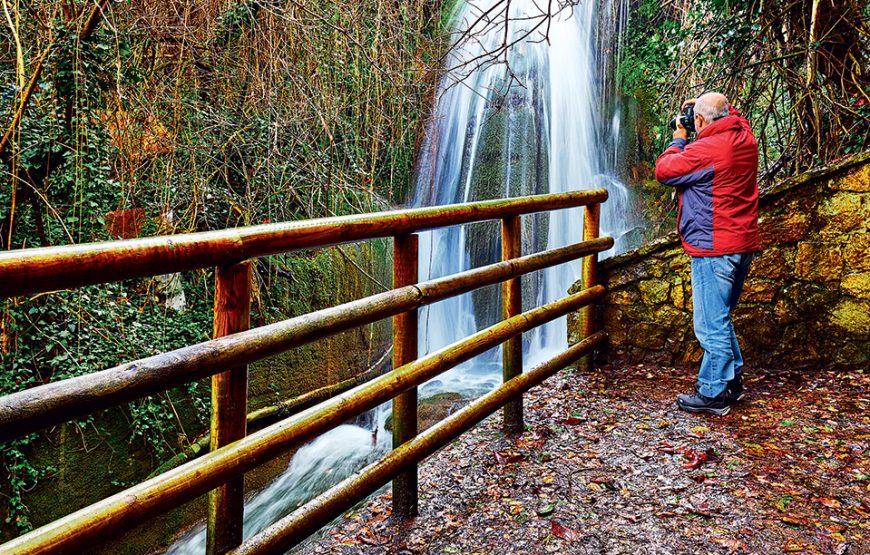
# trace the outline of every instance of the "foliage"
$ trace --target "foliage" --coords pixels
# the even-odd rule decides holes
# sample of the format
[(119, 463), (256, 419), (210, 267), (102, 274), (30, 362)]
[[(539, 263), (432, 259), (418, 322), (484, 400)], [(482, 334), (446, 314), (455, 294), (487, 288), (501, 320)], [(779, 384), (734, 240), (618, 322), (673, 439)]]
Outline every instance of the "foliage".
[[(42, 298), (6, 301), (7, 334), (14, 339), (14, 344), (7, 344), (0, 354), (0, 395), (5, 395), (31, 386), (84, 374), (207, 339), (211, 330), (211, 307), (205, 302), (209, 292), (193, 296), (192, 306), (180, 314), (167, 309), (153, 283), (124, 282), (50, 294), (51, 303)], [(131, 434), (129, 441), (138, 442), (160, 462), (171, 456), (187, 443), (180, 413), (203, 422), (208, 419), (207, 390), (194, 383), (175, 391), (135, 401), (128, 406)], [(8, 478), (9, 505), (6, 521), (15, 523), (21, 532), (30, 530), (29, 510), (22, 500), (23, 494), (53, 469), (33, 465), (27, 458), (37, 433), (8, 442), (0, 451), (0, 464)], [(195, 275), (184, 286), (189, 292), (204, 287)], [(91, 417), (75, 423), (80, 429), (93, 428), (95, 420)]]
[[(335, 0), (207, 2), (201, 0), (156, 4), (142, 0), (106, 1), (101, 24), (93, 33), (82, 32), (96, 5), (38, 0), (23, 5), (8, 3), (10, 18), (0, 46), (8, 62), (0, 66), (0, 119), (6, 127), (22, 104), (24, 88), (45, 55), (37, 86), (2, 158), (4, 167), (0, 197), (0, 246), (4, 249), (110, 240), (106, 215), (117, 210), (143, 210), (142, 235), (187, 232), (371, 210), (402, 201), (409, 185), (420, 118), (435, 76), (428, 71), (438, 62), (444, 14), (429, 0), (394, 3), (377, 0), (347, 3)], [(0, 394), (97, 370), (209, 338), (211, 327), (211, 275), (204, 272), (181, 277), (189, 306), (182, 312), (167, 311), (160, 280), (140, 280), (6, 301), (0, 311)], [(183, 421), (206, 420), (205, 391), (195, 385), (129, 404), (130, 440), (145, 447), (159, 464), (187, 442)], [(9, 478), (0, 492), (10, 498), (8, 517), (23, 531), (30, 526), (22, 495), (51, 470), (31, 465), (33, 435), (2, 446), (0, 464)], [(270, 296), (294, 296), (282, 263), (259, 263), (256, 311), (267, 312)], [(91, 418), (77, 424), (100, 434)], [(274, 310), (254, 320), (281, 318)]]
[(666, 114), (676, 114), (683, 99), (695, 97), (707, 90), (721, 90), (751, 119), (760, 142), (762, 178), (769, 180), (788, 176), (867, 148), (870, 125), (870, 75), (866, 53), (870, 42), (869, 12), (854, 0), (836, 0), (834, 9), (817, 1), (775, 2), (712, 0), (643, 0), (636, 5), (628, 27), (623, 59), (619, 69), (623, 89), (638, 100), (643, 113), (641, 134), (648, 134), (643, 154), (647, 160), (653, 159), (670, 139)]

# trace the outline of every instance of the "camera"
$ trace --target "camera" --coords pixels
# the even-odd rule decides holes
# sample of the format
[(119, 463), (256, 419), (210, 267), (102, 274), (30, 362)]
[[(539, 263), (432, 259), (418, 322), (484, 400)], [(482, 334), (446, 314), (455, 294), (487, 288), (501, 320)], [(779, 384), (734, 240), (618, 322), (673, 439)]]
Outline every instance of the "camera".
[(672, 130), (676, 130), (677, 119), (679, 118), (680, 123), (689, 133), (693, 133), (696, 131), (694, 121), (694, 104), (689, 104), (684, 109), (681, 115), (674, 118), (670, 121), (669, 125)]

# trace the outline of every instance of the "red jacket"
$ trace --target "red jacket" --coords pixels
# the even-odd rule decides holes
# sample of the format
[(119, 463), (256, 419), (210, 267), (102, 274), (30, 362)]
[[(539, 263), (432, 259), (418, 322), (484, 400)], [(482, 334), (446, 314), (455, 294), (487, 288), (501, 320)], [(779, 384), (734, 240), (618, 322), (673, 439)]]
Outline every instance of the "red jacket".
[(758, 236), (758, 189), (757, 182), (758, 146), (748, 121), (732, 107), (731, 114), (715, 121), (701, 131), (694, 142), (690, 143), (682, 139), (675, 139), (656, 161), (655, 176), (662, 184), (676, 187), (679, 193), (678, 229), (684, 249), (691, 256), (713, 256), (760, 251)]

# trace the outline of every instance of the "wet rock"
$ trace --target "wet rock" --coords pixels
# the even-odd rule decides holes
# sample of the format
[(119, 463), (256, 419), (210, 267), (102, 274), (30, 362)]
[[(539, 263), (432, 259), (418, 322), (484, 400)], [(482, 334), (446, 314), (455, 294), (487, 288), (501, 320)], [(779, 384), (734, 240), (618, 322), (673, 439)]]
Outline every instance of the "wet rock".
[(636, 326), (635, 330), (630, 339), (633, 345), (647, 349), (655, 350), (660, 349), (664, 346), (665, 340), (668, 334), (668, 330), (662, 325), (651, 323), (641, 323)]
[(852, 296), (864, 299), (870, 299), (870, 272), (865, 272), (861, 273), (844, 275), (840, 285), (841, 291)]
[(781, 215), (764, 217), (759, 217), (759, 238), (763, 249), (771, 246), (795, 242), (806, 239), (809, 234), (811, 221), (809, 216), (806, 212), (791, 211)]
[(641, 299), (645, 304), (654, 305), (666, 302), (669, 298), (670, 288), (670, 283), (655, 279), (639, 282), (638, 287)]
[(783, 279), (790, 275), (789, 259), (788, 255), (792, 249), (771, 248), (766, 250), (757, 258), (752, 263), (749, 276), (754, 277), (773, 279)]
[(777, 284), (769, 281), (754, 279), (749, 279), (745, 284), (741, 297), (741, 302), (757, 303), (755, 302), (767, 303), (771, 302), (775, 299), (778, 289)]
[(830, 323), (844, 331), (851, 336), (863, 339), (870, 339), (870, 302), (862, 301), (844, 300), (833, 309), (831, 313)]
[(827, 225), (830, 229), (825, 230), (828, 235), (835, 235), (866, 227), (867, 223), (866, 219), (867, 207), (862, 205), (867, 203), (866, 195), (848, 192), (841, 192), (825, 198), (819, 208), (819, 214), (828, 220)]
[(867, 255), (870, 253), (870, 233), (859, 233), (848, 236), (843, 247), (843, 257), (846, 268), (850, 271), (870, 270), (870, 256)]
[(830, 242), (820, 243), (803, 242), (799, 244), (795, 261), (795, 275), (800, 279), (819, 281), (832, 281), (841, 278), (843, 267), (843, 259), (839, 244)]
[[(458, 393), (450, 392), (444, 392), (420, 400), (418, 406), (418, 431), (422, 431), (434, 425), (463, 407), (470, 401), (470, 399)], [(389, 415), (385, 422), (385, 429), (392, 432), (392, 415)]]

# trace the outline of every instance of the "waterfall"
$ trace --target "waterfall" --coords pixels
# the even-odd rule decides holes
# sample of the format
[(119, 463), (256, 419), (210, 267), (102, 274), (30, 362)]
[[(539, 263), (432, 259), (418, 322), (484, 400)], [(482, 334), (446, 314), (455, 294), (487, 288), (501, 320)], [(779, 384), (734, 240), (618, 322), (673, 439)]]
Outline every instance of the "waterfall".
[[(338, 426), (302, 447), (294, 454), (286, 470), (262, 490), (253, 495), (246, 501), (243, 531), (243, 537), (247, 539), (355, 472), (383, 455), (392, 445), (391, 435), (385, 428), (385, 422), (389, 412), (390, 403), (386, 403), (367, 414), (366, 422)], [(201, 555), (205, 553), (206, 539), (205, 525), (201, 523), (168, 549), (167, 555)]]
[[(413, 201), (417, 207), (550, 192), (551, 193), (605, 187), (611, 195), (602, 208), (601, 232), (617, 239), (612, 254), (624, 248), (623, 235), (636, 226), (629, 190), (618, 180), (621, 112), (610, 61), (619, 56), (620, 43), (618, 30), (628, 16), (624, 0), (606, 0), (600, 5), (605, 21), (599, 23), (597, 2), (554, 2), (550, 19), (545, 11), (550, 4), (533, 0), (475, 0), (459, 5), (454, 17), (457, 38), (447, 60), (448, 70), (439, 87), (438, 98), (419, 156)], [(500, 252), (497, 223), (434, 230), (420, 235), (420, 278), (431, 279), (497, 261)], [(420, 352), (432, 352), (496, 322), (501, 317), (497, 287), (433, 304), (420, 312)], [(567, 245), (582, 239), (582, 209), (572, 209), (524, 218), (523, 253)], [(580, 277), (580, 261), (545, 270), (523, 280), (524, 308), (552, 302), (565, 296), (569, 287)], [(497, 349), (427, 384), (424, 390), (487, 390), (499, 380)], [(544, 359), (567, 347), (567, 321), (563, 317), (528, 334), (524, 339), (527, 366)]]
[[(636, 225), (629, 192), (618, 178), (621, 115), (618, 96), (613, 94), (610, 60), (619, 55), (618, 29), (625, 23), (627, 0), (602, 0), (600, 28), (596, 2), (552, 2), (555, 15), (549, 19), (542, 11), (549, 3), (532, 0), (475, 0), (458, 4), (453, 15), (454, 41), (417, 163), (412, 205), (427, 206), (505, 197), (606, 187), (611, 197), (602, 207), (601, 231), (617, 240), (611, 255), (624, 247), (624, 235)], [(389, 450), (390, 438), (384, 427), (389, 403), (371, 412), (367, 425), (342, 425), (298, 450), (284, 473), (246, 502), (244, 536), (249, 537)], [(498, 223), (488, 222), (421, 233), (419, 278), (426, 281), (499, 260)], [(500, 319), (500, 297), (496, 286), (434, 304), (420, 311), (420, 354), (428, 353), (468, 336)], [(421, 398), (447, 390), (472, 395), (493, 389), (501, 380), (500, 349), (496, 349), (421, 386)], [(569, 244), (582, 239), (582, 210), (573, 209), (526, 217), (523, 223), (523, 254)], [(523, 277), (524, 309), (558, 300), (581, 275), (579, 261)], [(566, 319), (562, 318), (528, 334), (524, 339), (526, 367), (567, 347)], [(167, 553), (182, 555), (204, 554), (205, 532), (201, 525), (176, 543)], [(506, 56), (499, 48), (505, 43), (504, 21), (508, 20)]]

